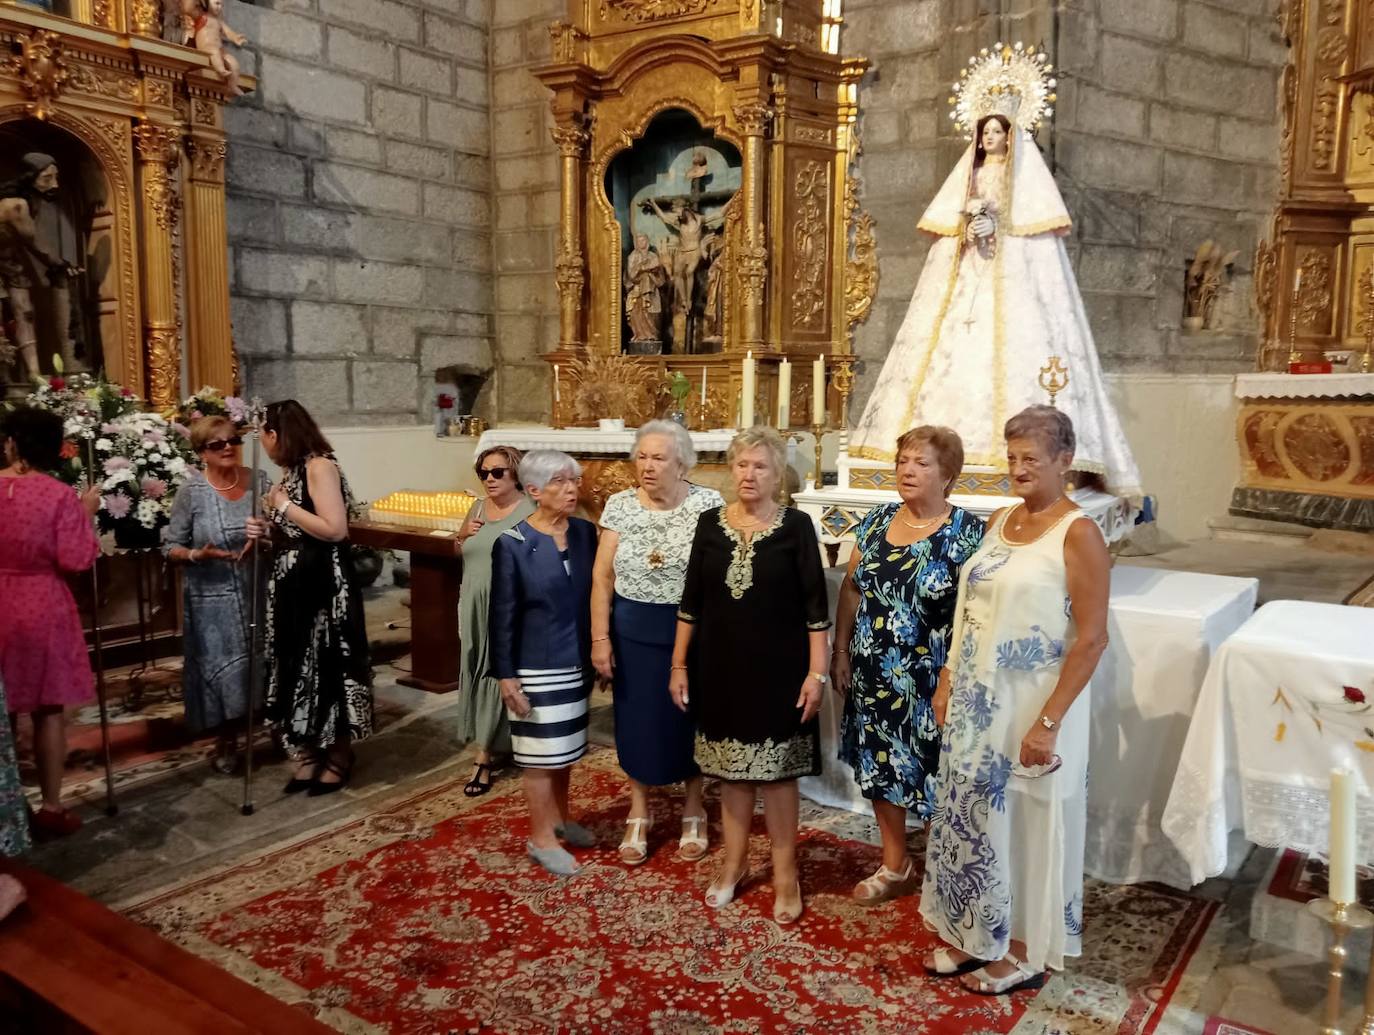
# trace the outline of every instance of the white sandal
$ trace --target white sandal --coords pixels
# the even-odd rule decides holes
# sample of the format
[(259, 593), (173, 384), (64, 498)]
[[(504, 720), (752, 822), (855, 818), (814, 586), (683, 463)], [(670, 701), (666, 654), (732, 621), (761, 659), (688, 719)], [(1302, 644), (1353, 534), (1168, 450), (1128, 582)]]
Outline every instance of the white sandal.
[(1000, 978), (989, 975), (983, 966), (961, 978), (961, 982), (967, 990), (984, 996), (1007, 995), (1024, 990), (1040, 989), (1044, 986), (1046, 978), (1043, 971), (1038, 972), (1030, 969), (1021, 961), (1009, 954), (1003, 959), (1015, 968), (1011, 973)]
[(621, 861), (629, 865), (639, 865), (645, 862), (648, 856), (647, 834), (652, 825), (651, 817), (627, 818), (626, 825), (626, 832), (618, 850)]
[(855, 885), (851, 896), (858, 902), (865, 905), (876, 905), (914, 890), (915, 877), (914, 862), (908, 857), (904, 873), (898, 873), (882, 865), (877, 872)]
[(732, 902), (741, 886), (745, 884), (750, 875), (747, 865), (731, 885), (721, 885), (713, 882), (708, 888), (704, 898), (708, 907), (715, 909), (722, 908)]
[(923, 964), (928, 975), (940, 977), (955, 977), (985, 967), (985, 961), (971, 957), (967, 957), (962, 961), (957, 961), (949, 948), (942, 946), (937, 948), (930, 953), (930, 958), (933, 965)]
[(682, 820), (682, 833), (679, 843), (679, 857), (685, 861), (696, 862), (705, 856), (710, 845), (705, 832), (708, 821), (706, 815), (690, 816), (683, 815)]

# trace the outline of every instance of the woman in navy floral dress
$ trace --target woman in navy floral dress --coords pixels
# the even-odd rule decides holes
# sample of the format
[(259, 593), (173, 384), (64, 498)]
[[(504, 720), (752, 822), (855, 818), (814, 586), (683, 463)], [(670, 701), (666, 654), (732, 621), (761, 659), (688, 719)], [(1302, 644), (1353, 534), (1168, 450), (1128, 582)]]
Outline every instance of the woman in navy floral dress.
[(934, 782), (939, 762), (940, 734), (931, 706), (939, 672), (945, 663), (961, 565), (981, 544), (984, 526), (980, 519), (948, 503), (946, 497), (963, 464), (963, 447), (958, 435), (949, 428), (921, 426), (904, 434), (897, 444), (896, 477), (901, 501), (875, 507), (861, 522), (837, 609), (835, 654), (831, 665), (836, 690), (845, 696), (839, 758), (853, 767), (861, 793), (872, 802), (883, 841), (883, 866), (854, 887), (854, 899), (871, 905), (916, 889), (917, 877), (906, 847), (905, 826), (908, 811), (925, 821), (931, 819)]

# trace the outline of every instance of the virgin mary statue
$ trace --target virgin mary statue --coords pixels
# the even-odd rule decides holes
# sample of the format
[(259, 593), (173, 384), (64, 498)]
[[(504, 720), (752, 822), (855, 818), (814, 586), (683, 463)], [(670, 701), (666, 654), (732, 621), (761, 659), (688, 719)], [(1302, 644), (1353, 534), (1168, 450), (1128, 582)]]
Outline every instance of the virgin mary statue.
[[(1139, 472), (1107, 393), (1092, 336), (1063, 240), (1072, 225), (1061, 196), (1030, 132), (1049, 109), (1023, 85), (996, 84), (995, 75), (1010, 64), (1011, 48), (1006, 48), (1007, 61), (988, 60), (994, 84), (965, 82), (957, 113), (968, 118), (974, 138), (918, 223), (920, 229), (935, 236), (906, 315), (851, 440), (851, 455), (891, 461), (898, 436), (917, 424), (945, 425), (960, 432), (968, 465), (1007, 471), (1002, 430), (1006, 420), (1028, 405), (1050, 401), (1040, 375), (1057, 356), (1069, 380), (1054, 402), (1073, 419), (1078, 445), (1073, 469), (1099, 475), (1111, 493), (1129, 498), (1141, 495)], [(1017, 50), (1016, 62), (1030, 65), (1038, 83), (1043, 59)]]

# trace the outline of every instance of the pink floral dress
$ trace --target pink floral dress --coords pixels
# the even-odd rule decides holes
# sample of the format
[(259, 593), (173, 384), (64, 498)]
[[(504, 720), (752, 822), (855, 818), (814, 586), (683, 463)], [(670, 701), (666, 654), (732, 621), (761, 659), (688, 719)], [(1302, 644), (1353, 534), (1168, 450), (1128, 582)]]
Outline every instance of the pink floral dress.
[(90, 519), (72, 488), (47, 475), (35, 474), (21, 477), (0, 477), (0, 601), (4, 601), (4, 617), (0, 624), (0, 667), (10, 712), (30, 712), (42, 707), (80, 704), (92, 699), (94, 684), (80, 617), (64, 574), (88, 569), (99, 554), (99, 544)]

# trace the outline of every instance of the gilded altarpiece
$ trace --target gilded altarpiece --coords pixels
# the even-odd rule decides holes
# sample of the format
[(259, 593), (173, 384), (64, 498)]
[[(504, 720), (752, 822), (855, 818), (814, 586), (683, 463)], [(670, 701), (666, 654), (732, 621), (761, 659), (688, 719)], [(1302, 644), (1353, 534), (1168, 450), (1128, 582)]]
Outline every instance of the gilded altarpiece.
[[(681, 371), (694, 388), (683, 411), (690, 428), (724, 428), (740, 423), (744, 359), (751, 352), (757, 364), (754, 416), (757, 423), (775, 423), (780, 361), (791, 360), (790, 422), (797, 427), (812, 424), (811, 366), (818, 355), (827, 357), (829, 418), (838, 422), (851, 381), (851, 331), (871, 306), (877, 279), (873, 221), (861, 210), (852, 168), (858, 155), (856, 88), (868, 62), (839, 56), (840, 0), (569, 0), (567, 20), (552, 25), (554, 60), (534, 73), (549, 88), (561, 165), (561, 219), (556, 268), (560, 305), (560, 347), (545, 357), (560, 379), (551, 399), (554, 425), (585, 423), (590, 416), (573, 412), (574, 364), (590, 355), (638, 351), (627, 347), (626, 260), (633, 245), (623, 205), (608, 189), (608, 168), (637, 147), (661, 116), (688, 116), (728, 154), (740, 156), (737, 186), (706, 233), (718, 235), (712, 260), (721, 264), (719, 317), (707, 324), (712, 332), (682, 348), (683, 333), (662, 335), (680, 344), (661, 354), (633, 359), (659, 376)], [(675, 231), (662, 238), (680, 244)]]
[(233, 388), (237, 377), (230, 326), (223, 168), (226, 149), (221, 109), (230, 97), (221, 79), (209, 70), (207, 57), (193, 49), (163, 41), (163, 5), (139, 0), (88, 0), (74, 4), (70, 19), (25, 6), (0, 3), (0, 131), (7, 147), (44, 150), (35, 144), (60, 140), (64, 154), (79, 154), (92, 201), (80, 233), (83, 253), (78, 257), (91, 281), (86, 297), (99, 346), (97, 364), (106, 376), (137, 391), (159, 409), (175, 404), (189, 385)]

